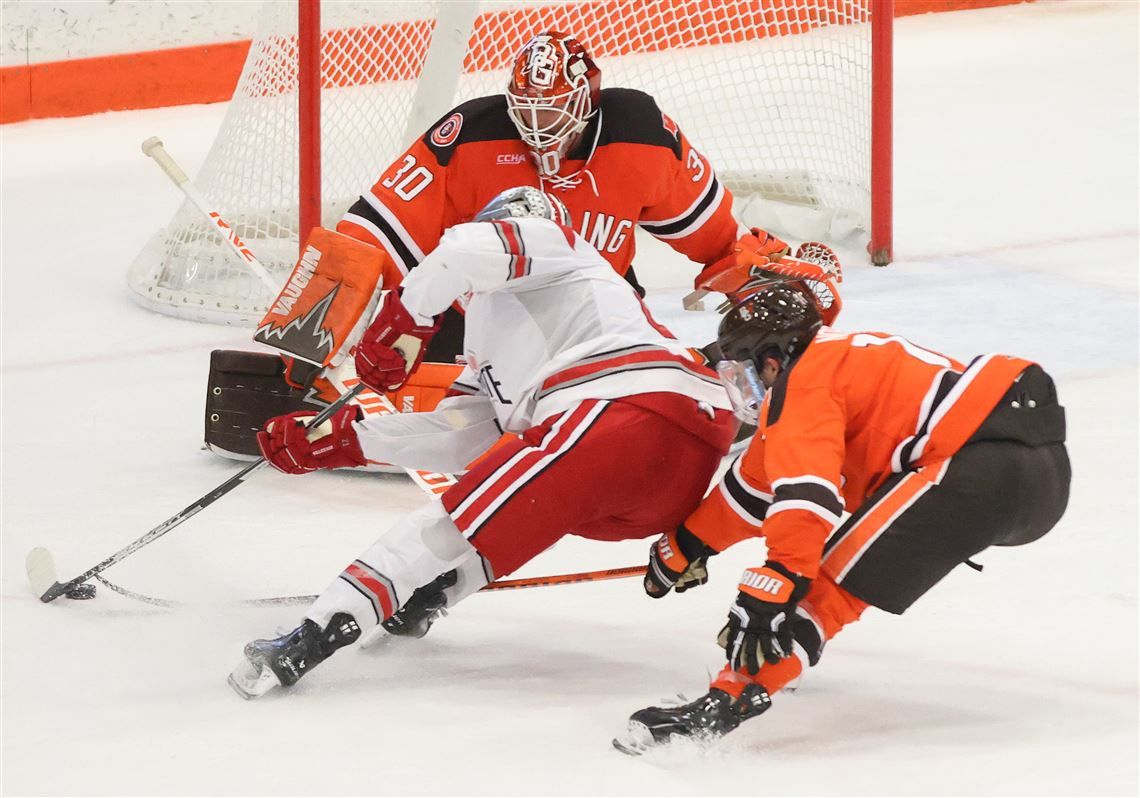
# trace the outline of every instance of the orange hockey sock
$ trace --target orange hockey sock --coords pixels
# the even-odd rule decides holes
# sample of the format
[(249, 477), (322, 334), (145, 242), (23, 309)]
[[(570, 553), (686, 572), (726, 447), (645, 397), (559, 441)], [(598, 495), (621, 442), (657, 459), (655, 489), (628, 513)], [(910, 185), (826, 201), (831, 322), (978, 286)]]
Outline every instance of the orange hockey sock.
[[(857, 620), (869, 605), (849, 593), (835, 583), (829, 575), (821, 572), (800, 604), (800, 608), (809, 615), (823, 636), (818, 645), (821, 650), (822, 643), (833, 638), (843, 627)], [(805, 667), (798, 654), (793, 655), (775, 664), (764, 663), (755, 677), (735, 670), (727, 666), (718, 674), (711, 686), (738, 697), (746, 685), (752, 682), (760, 684), (771, 696), (801, 675)], [(818, 655), (808, 650), (808, 655), (818, 660)], [(797, 640), (803, 648), (805, 641), (801, 641), (797, 632)]]

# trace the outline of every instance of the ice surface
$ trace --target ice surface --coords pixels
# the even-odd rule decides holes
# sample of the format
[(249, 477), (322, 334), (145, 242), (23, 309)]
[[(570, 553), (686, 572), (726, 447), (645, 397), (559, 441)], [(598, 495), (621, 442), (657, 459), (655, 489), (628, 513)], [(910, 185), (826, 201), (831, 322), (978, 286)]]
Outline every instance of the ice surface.
[[(704, 755), (681, 751), (634, 761), (613, 751), (609, 741), (632, 711), (678, 691), (697, 696), (720, 658), (713, 642), (742, 566), (762, 559), (761, 544), (744, 545), (714, 561), (711, 585), (655, 603), (631, 580), (474, 596), (420, 642), (340, 653), (286, 697), (243, 703), (224, 684), (246, 641), (297, 621), (297, 609), (199, 606), (168, 613), (105, 592), (92, 602), (36, 603), (23, 574), (24, 554), (36, 544), (51, 548), (63, 577), (79, 573), (229, 477), (236, 468), (200, 450), (202, 394), (210, 348), (249, 346), (246, 331), (183, 322), (143, 312), (127, 299), (123, 271), (147, 237), (170, 218), (181, 197), (137, 148), (157, 133), (193, 175), (222, 116), (221, 106), (177, 108), (1, 127), (3, 224), (2, 793), (7, 794), (1134, 794), (1137, 790), (1137, 490), (1138, 456), (1137, 5), (1130, 3), (1041, 3), (904, 19), (897, 24), (896, 264), (875, 270), (849, 245), (843, 327), (891, 330), (962, 357), (997, 349), (1038, 358), (1056, 375), (1069, 415), (1074, 484), (1069, 512), (1053, 533), (1030, 547), (984, 553), (984, 574), (959, 568), (902, 618), (873, 612), (834, 642), (799, 691)], [(267, 472), (107, 574), (134, 589), (171, 598), (215, 601), (317, 591), (389, 523), (424, 500), (404, 478), (317, 474), (302, 480)], [(678, 310), (688, 267), (646, 245), (638, 271), (658, 287), (650, 299), (655, 313), (694, 341), (708, 340), (717, 319)], [(640, 564), (646, 543), (602, 544), (570, 539), (535, 560), (520, 575)]]

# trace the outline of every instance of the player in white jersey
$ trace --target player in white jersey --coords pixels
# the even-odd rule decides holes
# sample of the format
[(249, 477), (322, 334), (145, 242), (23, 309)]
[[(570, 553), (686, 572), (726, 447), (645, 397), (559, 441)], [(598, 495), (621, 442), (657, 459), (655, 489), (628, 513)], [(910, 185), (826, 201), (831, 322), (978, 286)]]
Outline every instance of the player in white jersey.
[[(677, 526), (700, 501), (736, 430), (731, 404), (717, 377), (652, 318), (635, 291), (570, 227), (559, 201), (529, 186), (506, 190), (470, 223), (449, 228), (436, 249), (403, 281), (401, 296), (390, 292), (356, 350), (356, 368), (361, 380), (376, 391), (394, 390), (414, 371), (443, 311), (457, 300), (466, 307), (465, 368), (449, 396), (432, 412), (359, 419), (357, 408), (347, 407), (316, 431), (304, 430), (305, 412), (272, 419), (258, 438), (265, 457), (279, 469), (293, 474), (381, 460), (419, 469), (461, 470), (479, 458), (441, 499), (404, 518), (340, 573), (310, 607), (301, 626), (281, 638), (251, 642), (229, 682), (246, 699), (295, 682), (311, 668), (393, 614), (421, 587), (446, 574), (444, 597), (450, 606), (494, 579), (510, 573), (569, 533), (606, 541), (643, 538)], [(518, 436), (491, 449), (503, 429)]]

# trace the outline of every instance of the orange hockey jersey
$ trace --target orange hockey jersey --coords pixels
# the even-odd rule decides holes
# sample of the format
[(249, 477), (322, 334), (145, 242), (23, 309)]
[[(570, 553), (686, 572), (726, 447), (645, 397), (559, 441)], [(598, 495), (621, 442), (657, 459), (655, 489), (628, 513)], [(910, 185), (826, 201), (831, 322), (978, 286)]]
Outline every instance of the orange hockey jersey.
[(854, 512), (890, 475), (936, 463), (953, 455), (975, 432), (1030, 361), (994, 354), (978, 357), (967, 365), (887, 333), (842, 333), (824, 326), (799, 360), (769, 390), (761, 407), (758, 430), (750, 445), (684, 525), (718, 551), (747, 537), (765, 535), (771, 559), (808, 578), (816, 577), (825, 540), (838, 525), (844, 510)]
[(386, 284), (392, 285), (436, 246), (445, 228), (470, 219), (501, 191), (517, 185), (537, 185), (559, 197), (569, 209), (576, 229), (619, 273), (638, 286), (629, 269), (635, 252), (634, 225), (639, 225), (697, 263), (704, 266), (731, 252), (739, 230), (731, 213), (732, 195), (719, 181), (707, 160), (691, 146), (674, 122), (659, 109), (652, 97), (637, 90), (604, 89), (599, 108), (563, 169), (566, 174), (582, 169), (574, 180), (541, 183), (528, 151), (509, 117), (503, 95), (479, 98), (457, 106), (400, 157), (341, 219), (336, 230), (386, 250), (395, 269), (385, 275)]

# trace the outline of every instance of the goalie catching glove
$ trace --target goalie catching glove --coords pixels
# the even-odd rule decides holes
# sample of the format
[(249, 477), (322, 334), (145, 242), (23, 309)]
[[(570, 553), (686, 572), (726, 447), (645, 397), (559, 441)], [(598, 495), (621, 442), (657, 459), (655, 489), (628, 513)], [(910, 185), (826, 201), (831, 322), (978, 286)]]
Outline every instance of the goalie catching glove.
[(289, 474), (301, 474), (320, 469), (359, 467), (367, 464), (353, 425), (360, 417), (360, 408), (348, 404), (323, 423), (312, 429), (306, 429), (305, 422), (315, 416), (315, 412), (300, 411), (270, 419), (257, 437), (258, 446), (264, 458), (277, 469)]
[(649, 562), (643, 584), (645, 592), (653, 598), (662, 598), (672, 589), (679, 593), (708, 582), (707, 559), (717, 552), (699, 539), (683, 525), (674, 530), (664, 534), (651, 546)]
[(368, 387), (380, 394), (400, 389), (420, 364), (428, 344), (440, 327), (440, 318), (433, 319), (432, 325), (419, 325), (394, 291), (386, 294), (378, 312), (356, 347), (355, 364), (358, 377)]
[(696, 278), (695, 285), (698, 291), (724, 294), (730, 303), (737, 303), (755, 291), (768, 286), (785, 283), (796, 286), (815, 303), (826, 325), (833, 324), (843, 305), (836, 285), (842, 281), (842, 266), (832, 248), (817, 242), (805, 242), (797, 248), (794, 256), (788, 256), (788, 245), (757, 227), (740, 238), (731, 254), (706, 267)]
[(744, 572), (736, 601), (729, 609), (729, 621), (718, 635), (718, 644), (725, 649), (729, 662), (733, 669), (755, 675), (763, 662), (775, 664), (792, 654), (794, 620), (798, 603), (807, 593), (812, 580), (794, 573), (778, 562), (768, 561), (763, 568), (749, 568)]
[(736, 244), (735, 251), (746, 251), (773, 260), (777, 260), (790, 254), (790, 245), (779, 238), (759, 228), (754, 227), (746, 234), (741, 237)]

